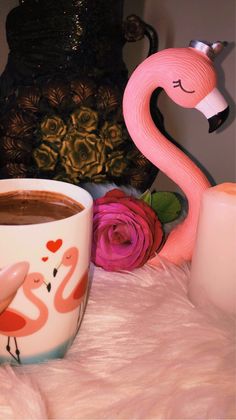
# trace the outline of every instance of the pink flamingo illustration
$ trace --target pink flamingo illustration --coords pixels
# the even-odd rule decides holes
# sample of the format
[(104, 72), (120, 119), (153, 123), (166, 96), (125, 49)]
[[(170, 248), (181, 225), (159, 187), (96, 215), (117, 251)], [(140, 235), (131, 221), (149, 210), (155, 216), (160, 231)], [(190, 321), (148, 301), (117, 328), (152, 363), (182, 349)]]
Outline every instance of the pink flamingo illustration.
[(88, 271), (85, 272), (76, 284), (74, 288), (68, 297), (64, 298), (63, 293), (75, 270), (78, 260), (79, 256), (79, 252), (76, 247), (72, 247), (66, 250), (58, 267), (54, 269), (53, 275), (56, 276), (59, 268), (62, 265), (70, 268), (57, 290), (55, 296), (54, 301), (55, 307), (58, 312), (64, 313), (69, 312), (77, 308), (80, 304), (87, 291), (88, 275)]
[(152, 55), (139, 65), (131, 76), (124, 92), (123, 103), (124, 118), (129, 132), (138, 149), (155, 165), (179, 186), (184, 193), (188, 201), (188, 216), (169, 235), (160, 252), (149, 262), (154, 265), (160, 265), (159, 255), (176, 264), (191, 259), (196, 235), (200, 204), (204, 190), (211, 186), (208, 180), (199, 168), (181, 150), (171, 143), (167, 139), (158, 129), (152, 119), (150, 111), (150, 99), (154, 90), (159, 87), (164, 89), (169, 97), (178, 104), (187, 108), (196, 108), (206, 116), (210, 124), (209, 132), (215, 131), (226, 119), (229, 111), (227, 103), (216, 87), (216, 76), (213, 64), (213, 58), (220, 52), (224, 45), (220, 42), (209, 44), (199, 41), (191, 41), (189, 48), (174, 48), (164, 50)]
[(19, 262), (6, 267), (0, 270), (0, 314), (8, 306), (14, 297), (17, 291), (24, 281), (29, 269), (29, 262)]
[[(0, 314), (0, 334), (7, 336), (8, 338), (6, 349), (11, 356), (20, 364), (21, 363), (20, 356), (20, 351), (18, 347), (17, 341), (16, 337), (22, 337), (30, 335), (40, 330), (46, 322), (48, 317), (48, 310), (46, 306), (32, 291), (39, 288), (43, 284), (47, 285), (46, 286), (49, 293), (51, 289), (51, 284), (45, 282), (44, 278), (41, 273), (35, 272), (27, 275), (23, 284), (23, 291), (25, 295), (39, 310), (39, 314), (36, 319), (32, 319), (15, 309), (8, 308)], [(15, 344), (15, 355), (11, 352), (10, 341), (13, 337)]]

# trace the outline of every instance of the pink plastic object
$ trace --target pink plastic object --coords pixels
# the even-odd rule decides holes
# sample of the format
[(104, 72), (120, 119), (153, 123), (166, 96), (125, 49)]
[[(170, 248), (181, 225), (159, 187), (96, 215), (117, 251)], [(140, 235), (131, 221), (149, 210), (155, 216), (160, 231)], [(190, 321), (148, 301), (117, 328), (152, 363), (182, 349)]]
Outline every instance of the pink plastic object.
[(150, 98), (153, 91), (158, 87), (163, 88), (172, 100), (183, 107), (199, 109), (209, 120), (211, 132), (224, 122), (228, 114), (228, 105), (216, 87), (216, 76), (212, 59), (215, 53), (213, 46), (197, 41), (192, 41), (189, 48), (166, 49), (151, 56), (138, 66), (130, 78), (124, 93), (123, 102), (123, 112), (128, 131), (139, 150), (155, 165), (179, 186), (188, 199), (188, 214), (184, 222), (178, 225), (170, 234), (160, 253), (149, 262), (157, 266), (160, 261), (159, 256), (163, 257), (174, 263), (178, 264), (191, 259), (195, 240), (200, 204), (204, 190), (210, 187), (210, 183), (202, 172), (184, 153), (171, 143), (165, 137), (156, 127), (150, 115)]

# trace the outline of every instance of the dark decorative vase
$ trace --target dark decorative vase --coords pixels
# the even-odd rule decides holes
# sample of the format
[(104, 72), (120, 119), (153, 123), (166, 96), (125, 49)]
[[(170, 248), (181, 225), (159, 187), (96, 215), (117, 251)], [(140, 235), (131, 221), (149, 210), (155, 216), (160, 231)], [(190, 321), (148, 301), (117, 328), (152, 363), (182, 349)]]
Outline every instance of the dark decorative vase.
[(36, 177), (56, 179), (78, 184), (86, 182), (97, 183), (115, 183), (119, 185), (129, 185), (142, 191), (149, 187), (155, 178), (157, 171), (137, 149), (127, 133), (122, 114), (122, 95), (129, 76), (122, 57), (122, 50), (125, 42), (139, 40), (146, 35), (150, 42), (149, 54), (157, 51), (157, 37), (155, 31), (134, 15), (129, 17), (123, 23), (123, 0), (21, 0), (20, 5), (11, 11), (7, 18), (6, 28), (7, 38), (10, 50), (7, 65), (0, 79), (0, 177)]

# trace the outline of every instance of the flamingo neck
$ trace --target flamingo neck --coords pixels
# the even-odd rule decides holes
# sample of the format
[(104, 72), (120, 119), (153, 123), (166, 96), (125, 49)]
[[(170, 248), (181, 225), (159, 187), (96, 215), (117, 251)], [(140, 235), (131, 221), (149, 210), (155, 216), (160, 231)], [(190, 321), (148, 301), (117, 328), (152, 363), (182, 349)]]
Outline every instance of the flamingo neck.
[[(158, 130), (153, 121), (150, 112), (150, 100), (152, 92), (157, 88), (164, 86), (164, 81), (163, 66), (159, 65), (152, 56), (148, 60), (138, 67), (129, 81), (125, 90), (123, 101), (124, 118), (130, 135), (137, 147), (143, 155), (178, 185), (185, 195), (188, 201), (188, 214), (183, 223), (178, 226), (169, 236), (159, 255), (162, 256), (175, 263), (179, 263), (185, 260), (191, 259), (196, 233), (199, 212), (202, 195), (204, 190), (211, 185), (200, 169), (178, 148), (173, 144)], [(154, 263), (159, 264), (157, 256)], [(160, 79), (160, 83), (155, 82)]]
[(150, 99), (153, 92), (156, 88), (161, 87), (155, 81), (157, 78), (157, 70), (154, 74), (150, 71), (144, 74), (141, 72), (133, 79), (131, 78), (126, 88), (124, 99), (124, 115), (126, 124), (130, 135), (137, 147), (147, 159), (151, 162), (176, 183), (185, 194), (187, 198), (192, 197), (192, 189), (199, 187), (201, 191), (203, 186), (210, 185), (202, 171), (196, 166), (188, 156), (166, 138), (159, 130), (153, 122), (150, 112)]
[(76, 267), (77, 261), (70, 267), (70, 268), (60, 285), (57, 290), (55, 297), (55, 305), (57, 310), (59, 311), (63, 311), (67, 309), (68, 305), (70, 305), (73, 298), (74, 289), (70, 294), (70, 295), (65, 298), (63, 297), (63, 293), (65, 289), (66, 285), (67, 285), (71, 278), (74, 273)]
[(47, 307), (42, 301), (42, 300), (37, 297), (31, 290), (32, 289), (27, 288), (27, 284), (23, 286), (24, 293), (28, 300), (34, 304), (37, 308), (39, 310), (39, 314), (37, 318), (35, 319), (30, 319), (30, 323), (32, 331), (34, 331), (34, 325), (36, 325), (38, 330), (44, 325), (47, 320), (48, 316), (48, 311)]

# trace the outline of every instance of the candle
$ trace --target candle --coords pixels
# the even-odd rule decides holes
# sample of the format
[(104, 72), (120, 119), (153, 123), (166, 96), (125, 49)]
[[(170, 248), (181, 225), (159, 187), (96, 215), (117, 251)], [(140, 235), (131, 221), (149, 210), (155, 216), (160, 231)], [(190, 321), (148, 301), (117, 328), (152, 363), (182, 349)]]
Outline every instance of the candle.
[(208, 189), (204, 192), (202, 199), (196, 238), (191, 267), (191, 272), (189, 292), (189, 296), (193, 303), (199, 306), (204, 306), (211, 302), (222, 310), (230, 314), (236, 314), (236, 183), (224, 183)]

